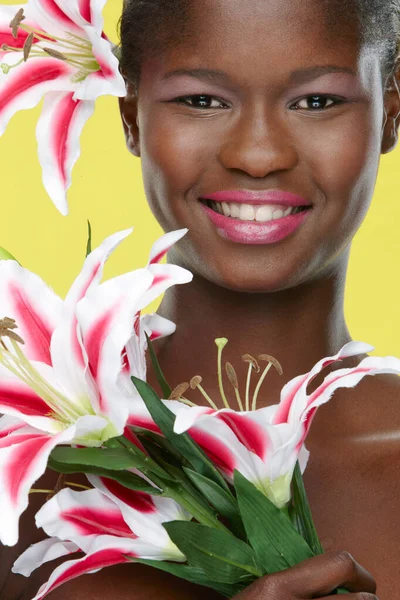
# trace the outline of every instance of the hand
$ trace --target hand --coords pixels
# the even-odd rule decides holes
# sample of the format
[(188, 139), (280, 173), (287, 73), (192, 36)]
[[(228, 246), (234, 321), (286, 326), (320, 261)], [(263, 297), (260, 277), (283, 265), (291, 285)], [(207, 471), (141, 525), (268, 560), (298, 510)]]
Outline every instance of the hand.
[[(266, 576), (253, 584), (231, 600), (295, 600), (299, 599), (308, 600), (314, 598), (353, 600), (378, 600), (376, 594), (376, 584), (373, 578), (364, 568), (359, 565), (348, 552), (337, 552), (314, 557), (282, 572)], [(341, 587), (351, 591), (347, 594), (339, 595), (333, 594), (334, 589)]]

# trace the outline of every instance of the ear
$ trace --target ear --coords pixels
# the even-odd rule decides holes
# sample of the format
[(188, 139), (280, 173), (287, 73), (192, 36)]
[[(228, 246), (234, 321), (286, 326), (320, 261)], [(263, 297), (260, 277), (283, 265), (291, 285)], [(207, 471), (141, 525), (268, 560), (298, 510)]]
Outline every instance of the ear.
[(381, 153), (384, 154), (388, 153), (394, 149), (398, 142), (398, 131), (400, 123), (400, 57), (398, 57), (396, 61), (394, 72), (389, 78), (386, 83), (384, 95), (384, 118), (382, 130), (382, 140)]
[(124, 129), (126, 139), (126, 143), (129, 150), (135, 156), (140, 157), (140, 141), (138, 121), (138, 103), (137, 94), (133, 84), (127, 80), (126, 81), (127, 95), (119, 100), (120, 111)]

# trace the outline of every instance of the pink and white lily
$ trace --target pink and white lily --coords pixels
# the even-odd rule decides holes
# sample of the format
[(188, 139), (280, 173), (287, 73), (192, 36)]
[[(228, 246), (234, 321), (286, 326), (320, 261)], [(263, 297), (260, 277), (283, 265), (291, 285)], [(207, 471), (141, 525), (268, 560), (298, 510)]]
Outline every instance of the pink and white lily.
[[(0, 413), (6, 415), (0, 419), (0, 539), (3, 544), (13, 545), (17, 542), (19, 517), (28, 505), (28, 496), (33, 483), (44, 473), (51, 450), (59, 444), (74, 444), (91, 447), (100, 446), (109, 439), (123, 434), (130, 414), (141, 412), (143, 403), (132, 384), (126, 385), (131, 373), (145, 379), (145, 346), (139, 313), (171, 285), (189, 282), (193, 276), (184, 269), (151, 262), (147, 267), (114, 278), (100, 284), (104, 264), (110, 254), (128, 234), (130, 230), (112, 235), (86, 259), (82, 270), (63, 301), (37, 276), (13, 261), (0, 261), (0, 307), (7, 318), (0, 321)], [(175, 328), (170, 322), (150, 315), (143, 318), (146, 331), (155, 338), (170, 332)], [(166, 252), (187, 230), (166, 234), (157, 244)]]
[(36, 525), (43, 528), (50, 538), (33, 545), (21, 555), (14, 565), (13, 572), (29, 577), (33, 571), (45, 563), (59, 557), (79, 553), (79, 558), (68, 561), (55, 569), (47, 583), (42, 586), (33, 600), (39, 600), (64, 583), (74, 578), (112, 565), (130, 562), (136, 558), (184, 562), (186, 558), (170, 539), (162, 524), (174, 520), (190, 520), (191, 516), (172, 500), (126, 489), (114, 481), (103, 479), (93, 478), (98, 485), (97, 489), (80, 492), (64, 489), (46, 503), (36, 515)]
[(362, 360), (358, 366), (334, 371), (327, 376), (322, 384), (312, 393), (306, 392), (310, 382), (327, 366), (348, 357), (370, 352), (374, 348), (363, 343), (351, 342), (343, 347), (336, 355), (319, 361), (309, 373), (295, 378), (285, 385), (282, 390), (279, 404), (252, 411), (237, 412), (228, 408), (220, 410), (204, 406), (198, 407), (179, 406), (174, 401), (170, 406), (171, 410), (176, 413), (175, 430), (179, 434), (187, 431), (213, 461), (215, 465), (228, 480), (232, 481), (235, 469), (258, 487), (270, 500), (280, 508), (284, 507), (291, 498), (290, 486), (296, 462), (299, 461), (303, 472), (309, 456), (304, 444), (314, 416), (318, 408), (329, 400), (337, 389), (354, 387), (364, 376), (382, 373), (400, 374), (400, 360), (393, 357), (382, 358), (371, 356)]
[(4, 133), (10, 119), (18, 110), (33, 108), (45, 97), (43, 109), (37, 128), (37, 136), (39, 156), (43, 172), (43, 183), (52, 200), (63, 215), (68, 213), (66, 193), (70, 186), (72, 169), (80, 154), (79, 138), (86, 122), (93, 113), (95, 100), (102, 95), (125, 96), (125, 83), (119, 71), (119, 62), (112, 45), (103, 32), (102, 10), (107, 0), (28, 0), (27, 4), (15, 6), (0, 5), (0, 123), (0, 136)]

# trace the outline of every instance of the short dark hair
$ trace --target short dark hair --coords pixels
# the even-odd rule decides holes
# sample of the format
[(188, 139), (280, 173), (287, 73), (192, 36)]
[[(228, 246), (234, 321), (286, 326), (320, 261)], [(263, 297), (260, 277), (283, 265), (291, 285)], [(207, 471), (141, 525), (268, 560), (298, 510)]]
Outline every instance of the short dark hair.
[[(189, 20), (189, 0), (124, 0), (123, 14), (120, 21), (121, 59), (121, 67), (125, 75), (138, 87), (140, 79), (141, 65), (145, 57), (160, 54), (177, 44), (188, 34), (187, 27)], [(357, 19), (362, 43), (376, 47), (381, 57), (382, 75), (386, 77), (393, 74), (399, 52), (400, 34), (400, 0), (325, 0), (328, 23), (341, 27), (344, 14)]]

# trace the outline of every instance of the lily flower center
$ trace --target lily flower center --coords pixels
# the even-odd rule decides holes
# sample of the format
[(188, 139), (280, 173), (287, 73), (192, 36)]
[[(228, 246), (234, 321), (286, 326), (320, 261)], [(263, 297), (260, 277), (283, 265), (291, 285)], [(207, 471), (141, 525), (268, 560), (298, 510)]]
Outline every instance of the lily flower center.
[[(233, 366), (230, 362), (225, 362), (225, 369), (227, 377), (234, 390), (239, 412), (256, 411), (258, 398), (263, 382), (273, 366), (280, 376), (283, 374), (283, 370), (279, 362), (273, 357), (266, 354), (262, 354), (255, 358), (248, 354), (242, 355), (242, 360), (249, 364), (248, 374), (246, 382), (245, 399), (244, 403), (240, 394), (237, 374)], [(196, 376), (191, 379), (190, 383), (183, 383), (177, 386), (170, 396), (170, 400), (178, 400), (190, 406), (197, 406), (182, 395), (190, 388), (193, 390), (197, 388), (214, 411), (219, 409), (211, 397), (201, 385), (203, 380), (201, 376)], [(217, 338), (215, 341), (218, 351), (217, 360), (217, 366), (219, 389), (222, 402), (225, 408), (231, 409), (224, 387), (223, 381), (222, 364), (222, 356), (223, 350), (229, 341), (225, 338)], [(260, 362), (267, 362), (267, 365), (263, 371), (256, 385), (252, 398), (250, 398), (250, 391), (253, 372), (261, 373)]]
[(71, 79), (73, 83), (78, 83), (84, 80), (89, 75), (101, 70), (100, 65), (94, 55), (92, 45), (89, 40), (71, 33), (66, 33), (65, 37), (62, 38), (24, 24), (25, 16), (22, 8), (10, 23), (13, 37), (17, 40), (19, 30), (25, 31), (28, 35), (22, 48), (15, 46), (3, 44), (1, 48), (3, 52), (13, 52), (22, 54), (21, 60), (12, 66), (4, 62), (0, 64), (2, 71), (6, 74), (12, 69), (19, 66), (30, 58), (47, 58), (51, 57), (62, 61), (68, 64), (76, 70)]
[(29, 359), (25, 355), (20, 346), (24, 344), (24, 340), (14, 331), (17, 327), (15, 320), (6, 317), (0, 321), (0, 363), (36, 393), (41, 398), (42, 398), (49, 408), (49, 418), (56, 418), (65, 428), (74, 423), (81, 417), (93, 413), (90, 403), (82, 402), (79, 404), (75, 404), (58, 389), (53, 386), (42, 376)]

